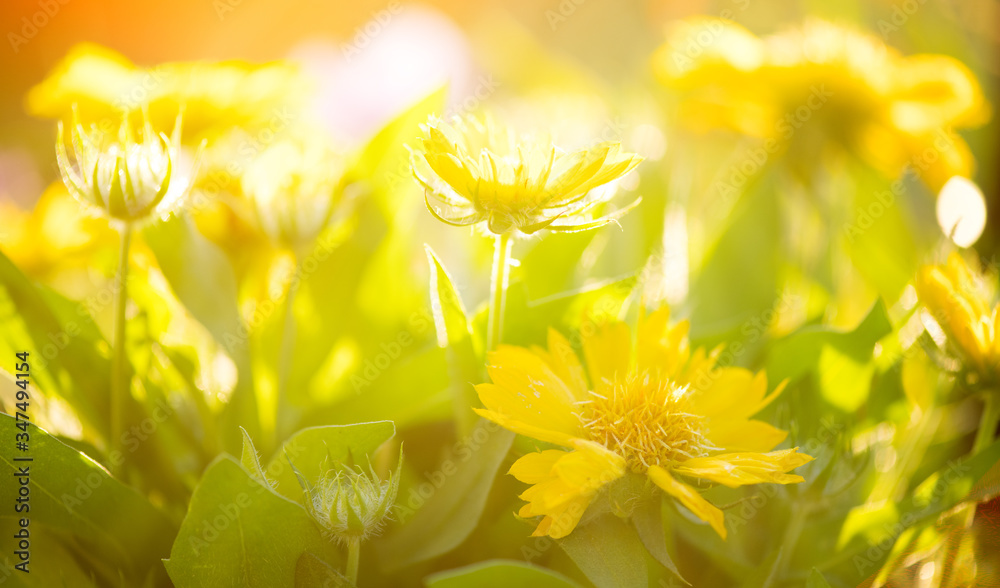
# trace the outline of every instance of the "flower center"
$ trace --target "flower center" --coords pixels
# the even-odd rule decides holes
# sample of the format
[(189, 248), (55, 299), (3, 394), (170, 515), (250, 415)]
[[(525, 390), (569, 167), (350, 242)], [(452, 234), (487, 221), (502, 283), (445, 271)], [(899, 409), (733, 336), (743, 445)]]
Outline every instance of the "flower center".
[(629, 467), (634, 472), (643, 473), (652, 465), (681, 461), (705, 455), (713, 448), (707, 439), (704, 417), (688, 412), (690, 393), (687, 387), (678, 387), (671, 382), (640, 375), (619, 381), (604, 395), (591, 391), (592, 400), (587, 401), (581, 417), (591, 439), (625, 457)]

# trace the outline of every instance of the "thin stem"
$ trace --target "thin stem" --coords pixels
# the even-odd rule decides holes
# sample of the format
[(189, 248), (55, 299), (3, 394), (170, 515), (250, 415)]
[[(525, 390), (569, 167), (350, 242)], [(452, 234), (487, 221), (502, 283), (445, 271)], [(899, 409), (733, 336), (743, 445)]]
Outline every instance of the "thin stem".
[[(293, 309), (295, 297), (298, 289), (298, 280), (293, 278), (288, 287), (288, 291), (285, 298), (285, 305), (283, 321), (283, 327), (280, 341), (278, 371), (278, 391), (276, 411), (276, 426), (277, 442), (284, 438), (285, 429), (294, 416), (290, 414), (290, 403), (288, 397), (288, 382), (290, 375), (294, 353), (296, 327)], [(297, 268), (297, 257), (295, 265)]]
[[(129, 251), (132, 232), (132, 226), (126, 223), (120, 232), (120, 251), (115, 282), (114, 296), (113, 351), (111, 368), (110, 395), (111, 447), (112, 451), (118, 450), (122, 440), (123, 422), (123, 408), (125, 395), (129, 393), (129, 385), (125, 355), (127, 283), (129, 264)], [(112, 468), (115, 473), (120, 469), (121, 460), (112, 460)]]
[(347, 578), (353, 586), (357, 584), (358, 571), (359, 567), (360, 547), (361, 542), (359, 538), (349, 539), (348, 546), (348, 557), (345, 574)]
[(972, 451), (972, 456), (984, 450), (992, 443), (997, 426), (1000, 421), (1000, 403), (996, 399), (997, 392), (993, 390), (988, 390), (983, 394), (984, 400), (984, 405), (979, 427), (977, 432)]
[(496, 237), (491, 286), (491, 299), (489, 313), (487, 341), (487, 350), (493, 350), (500, 344), (503, 326), (503, 317), (509, 273), (509, 259), (513, 241), (510, 232), (501, 234)]

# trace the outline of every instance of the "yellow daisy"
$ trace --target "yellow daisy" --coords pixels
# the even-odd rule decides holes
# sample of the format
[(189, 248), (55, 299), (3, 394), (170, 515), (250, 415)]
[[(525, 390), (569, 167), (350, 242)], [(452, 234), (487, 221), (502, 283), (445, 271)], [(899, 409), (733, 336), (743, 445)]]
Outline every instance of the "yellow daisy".
[(533, 535), (561, 538), (573, 531), (589, 505), (603, 492), (618, 496), (616, 489), (644, 476), (726, 537), (723, 512), (703, 498), (686, 480), (713, 482), (731, 487), (768, 482), (785, 484), (801, 482), (804, 478), (787, 472), (814, 459), (793, 449), (771, 451), (788, 433), (751, 417), (774, 399), (783, 386), (768, 394), (766, 375), (741, 368), (715, 366), (719, 350), (689, 349), (687, 321), (669, 327), (669, 309), (663, 308), (640, 319), (634, 346), (628, 325), (618, 321), (581, 333), (586, 369), (566, 339), (554, 330), (549, 331), (548, 349), (502, 346), (489, 355), (488, 369), (492, 382), (475, 387), (485, 408), (475, 412), (515, 432), (565, 448), (530, 453), (515, 461), (509, 473), (532, 486), (520, 496), (528, 502), (519, 512), (520, 517), (542, 517)]
[(438, 219), (448, 224), (462, 226), (484, 223), (494, 234), (505, 234), (515, 230), (530, 234), (542, 229), (569, 231), (587, 230), (612, 222), (637, 204), (638, 200), (613, 214), (595, 218), (593, 209), (609, 200), (613, 194), (612, 183), (634, 169), (643, 159), (638, 155), (621, 152), (619, 143), (601, 143), (589, 148), (566, 153), (546, 140), (518, 141), (509, 129), (496, 125), (491, 121), (467, 116), (453, 118), (450, 123), (433, 116), (421, 128), (424, 134), (417, 148), (410, 150), (413, 175), (424, 188), (427, 208)]
[(1000, 370), (1000, 303), (990, 307), (990, 301), (993, 297), (982, 275), (971, 269), (959, 253), (952, 253), (945, 264), (924, 266), (918, 273), (915, 284), (919, 299), (926, 306), (963, 359), (984, 377), (994, 377)]
[(953, 176), (971, 177), (973, 160), (969, 147), (952, 129), (979, 125), (989, 118), (989, 107), (974, 75), (959, 61), (943, 55), (903, 56), (877, 38), (857, 30), (816, 19), (805, 22), (802, 26), (760, 38), (731, 21), (701, 17), (678, 22), (652, 60), (659, 80), (678, 94), (677, 122), (698, 131), (725, 128), (764, 139), (770, 153), (782, 145), (794, 165), (809, 166), (830, 147), (849, 150), (891, 177), (899, 174), (905, 166), (913, 168), (936, 192)]

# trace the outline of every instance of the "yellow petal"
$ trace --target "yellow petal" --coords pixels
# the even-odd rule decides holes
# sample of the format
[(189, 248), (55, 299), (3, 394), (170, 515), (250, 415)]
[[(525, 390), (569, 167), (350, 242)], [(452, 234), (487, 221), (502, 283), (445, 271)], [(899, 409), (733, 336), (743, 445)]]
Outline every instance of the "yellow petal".
[(755, 374), (744, 368), (736, 367), (727, 367), (714, 370), (693, 383), (696, 389), (693, 399), (696, 413), (710, 417), (720, 417), (726, 420), (735, 420), (748, 418), (769, 404), (783, 390), (783, 383), (768, 397), (766, 373), (762, 372)]
[(553, 468), (557, 460), (564, 456), (567, 452), (559, 450), (545, 450), (545, 451), (529, 453), (516, 460), (508, 472), (521, 482), (532, 484), (536, 484), (551, 476)]
[(526, 349), (510, 346), (501, 346), (498, 350), (489, 354), (487, 370), (493, 381), (493, 385), (482, 384), (476, 388), (483, 403), (490, 410), (508, 415), (527, 424), (580, 436), (581, 424), (577, 415), (576, 397), (567, 385), (540, 356)]
[[(477, 408), (472, 408), (478, 415), (516, 433), (539, 440), (568, 447), (572, 444), (573, 436), (561, 431), (557, 431), (523, 422), (503, 413)], [(483, 386), (489, 385), (483, 384), (476, 387), (477, 391)], [(482, 391), (479, 395), (482, 399)]]
[(628, 326), (622, 322), (612, 322), (582, 330), (583, 348), (592, 384), (595, 390), (599, 390), (612, 384), (617, 376), (624, 377), (629, 371), (631, 347), (630, 335)]
[(708, 438), (715, 447), (723, 448), (729, 451), (748, 452), (768, 452), (786, 439), (788, 433), (765, 422), (751, 419), (752, 420), (714, 421), (710, 423)]
[(731, 487), (761, 483), (779, 483), (783, 484), (803, 482), (802, 476), (785, 473), (813, 460), (813, 457), (797, 452), (797, 448), (768, 453), (734, 453), (690, 459), (674, 467), (673, 471), (683, 475), (710, 480)]
[(693, 488), (677, 480), (667, 471), (659, 466), (654, 465), (649, 468), (648, 475), (653, 482), (664, 491), (675, 498), (699, 518), (709, 523), (716, 532), (725, 540), (727, 534), (722, 511), (707, 501)]

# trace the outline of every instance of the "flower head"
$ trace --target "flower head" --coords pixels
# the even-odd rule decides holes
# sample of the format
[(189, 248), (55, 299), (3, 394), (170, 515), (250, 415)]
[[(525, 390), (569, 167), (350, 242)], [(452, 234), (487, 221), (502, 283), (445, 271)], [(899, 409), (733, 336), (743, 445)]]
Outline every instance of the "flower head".
[(385, 523), (389, 518), (397, 496), (402, 460), (401, 456), (396, 472), (390, 474), (388, 480), (381, 480), (370, 466), (368, 473), (359, 467), (345, 466), (330, 472), (313, 487), (301, 482), (308, 495), (307, 508), (319, 524), (333, 535), (335, 539), (343, 543), (355, 540), (363, 540), (380, 533)]
[(251, 201), (259, 226), (271, 240), (294, 251), (310, 246), (331, 221), (344, 201), (344, 170), (341, 164), (342, 156), (318, 140), (296, 140), (288, 139), (276, 142), (267, 148), (244, 174), (241, 183), (243, 191)]
[(678, 93), (677, 122), (698, 130), (725, 128), (783, 145), (793, 165), (808, 166), (832, 146), (853, 152), (882, 172), (895, 176), (909, 165), (936, 192), (954, 175), (970, 177), (973, 163), (969, 148), (952, 129), (979, 125), (989, 117), (989, 109), (976, 78), (961, 62), (943, 55), (904, 56), (869, 34), (822, 20), (809, 20), (799, 27), (760, 38), (732, 21), (700, 17), (678, 22), (654, 58), (653, 65), (661, 82)]
[(425, 201), (430, 213), (445, 223), (462, 226), (485, 223), (491, 232), (501, 234), (516, 230), (528, 235), (542, 229), (571, 231), (595, 228), (615, 220), (638, 202), (607, 216), (594, 218), (593, 209), (609, 200), (614, 193), (609, 185), (636, 167), (643, 160), (639, 155), (620, 152), (620, 143), (602, 143), (589, 148), (566, 153), (546, 140), (528, 140), (519, 142), (510, 130), (487, 120), (466, 116), (453, 118), (450, 123), (433, 116), (421, 128), (424, 134), (417, 149), (411, 150), (411, 165), (415, 177), (425, 190)]
[(626, 513), (635, 494), (620, 489), (635, 487), (636, 480), (647, 479), (708, 523), (724, 538), (726, 534), (722, 512), (684, 480), (719, 483), (730, 487), (769, 482), (785, 484), (804, 481), (789, 471), (814, 459), (793, 449), (771, 451), (788, 433), (751, 417), (778, 396), (781, 387), (768, 395), (766, 376), (740, 368), (715, 366), (718, 351), (690, 350), (686, 322), (669, 327), (669, 310), (664, 308), (640, 319), (635, 346), (626, 323), (615, 322), (581, 333), (586, 368), (566, 339), (554, 330), (549, 332), (548, 349), (502, 346), (489, 356), (488, 370), (493, 382), (475, 387), (486, 409), (475, 409), (482, 416), (520, 434), (564, 447), (527, 454), (515, 462), (509, 473), (532, 486), (520, 496), (528, 502), (518, 513), (523, 517), (542, 517), (534, 534), (564, 537), (576, 527), (587, 508), (604, 493), (616, 512)]
[(919, 299), (926, 306), (947, 336), (949, 341), (966, 363), (984, 377), (993, 378), (1000, 373), (1000, 303), (990, 307), (990, 301), (993, 297), (982, 276), (972, 269), (958, 253), (952, 253), (945, 264), (924, 266), (918, 273), (915, 284)]
[(116, 139), (92, 126), (88, 131), (76, 119), (70, 132), (73, 149), (72, 159), (67, 152), (63, 124), (59, 122), (56, 150), (58, 165), (63, 181), (72, 195), (87, 208), (114, 221), (126, 224), (145, 220), (171, 212), (183, 198), (190, 183), (175, 172), (178, 159), (181, 117), (178, 117), (171, 137), (155, 133), (144, 111), (139, 141), (135, 138), (127, 113), (123, 118)]

